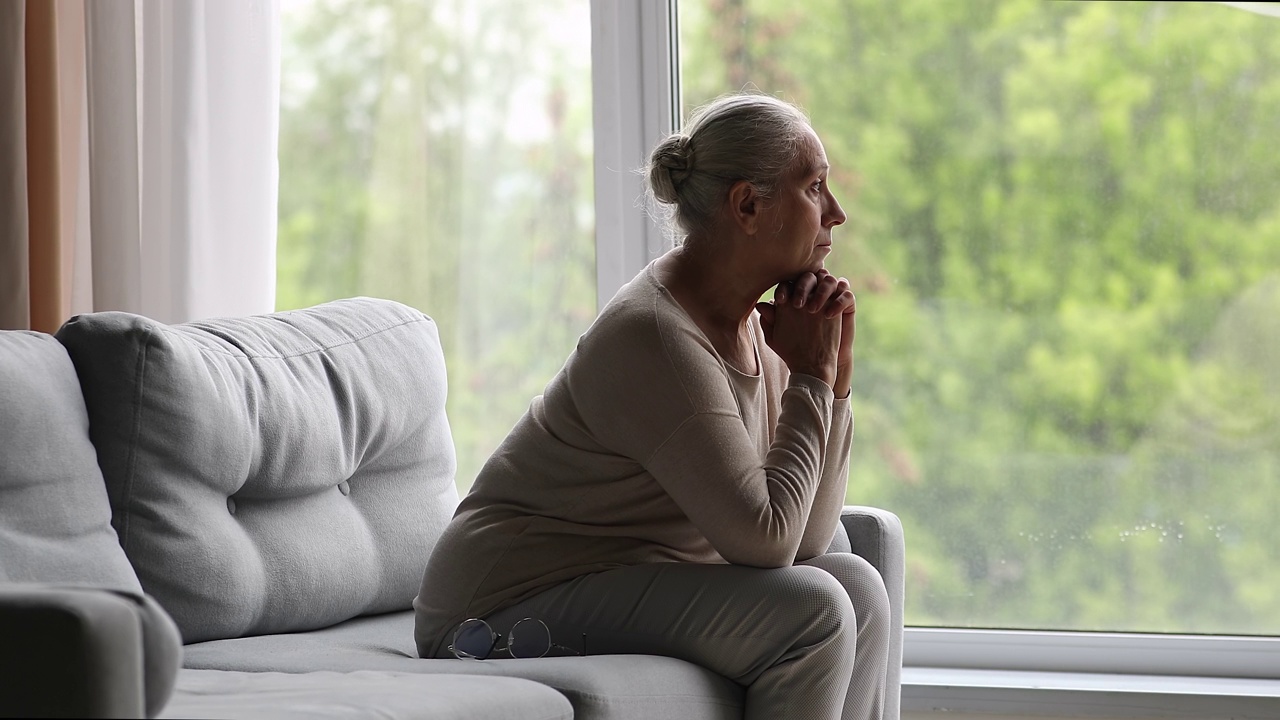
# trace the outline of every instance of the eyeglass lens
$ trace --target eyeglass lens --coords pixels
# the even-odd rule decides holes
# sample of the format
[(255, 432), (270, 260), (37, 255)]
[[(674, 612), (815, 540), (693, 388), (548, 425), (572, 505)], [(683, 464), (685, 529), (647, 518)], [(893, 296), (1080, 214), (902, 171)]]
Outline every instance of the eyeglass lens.
[(497, 638), (487, 623), (478, 619), (472, 619), (461, 624), (454, 633), (453, 651), (458, 655), (477, 659), (486, 659), (496, 643)]
[(535, 619), (526, 618), (520, 621), (513, 626), (508, 635), (508, 651), (513, 658), (536, 658), (545, 656), (552, 646), (549, 628), (542, 622)]

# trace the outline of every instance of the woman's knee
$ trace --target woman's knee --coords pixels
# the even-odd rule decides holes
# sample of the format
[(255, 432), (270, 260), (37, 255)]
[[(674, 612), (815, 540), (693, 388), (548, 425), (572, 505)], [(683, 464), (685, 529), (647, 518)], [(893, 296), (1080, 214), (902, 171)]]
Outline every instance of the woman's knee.
[(804, 565), (819, 568), (833, 577), (851, 600), (861, 623), (874, 622), (882, 618), (887, 622), (890, 612), (888, 595), (882, 576), (870, 563), (860, 556), (850, 553), (829, 553), (804, 561)]
[(824, 637), (847, 634), (852, 637), (856, 633), (857, 617), (850, 595), (835, 576), (818, 568), (795, 566), (786, 570), (787, 578), (780, 592), (779, 601), (789, 614), (805, 626), (801, 631), (802, 635), (812, 633)]

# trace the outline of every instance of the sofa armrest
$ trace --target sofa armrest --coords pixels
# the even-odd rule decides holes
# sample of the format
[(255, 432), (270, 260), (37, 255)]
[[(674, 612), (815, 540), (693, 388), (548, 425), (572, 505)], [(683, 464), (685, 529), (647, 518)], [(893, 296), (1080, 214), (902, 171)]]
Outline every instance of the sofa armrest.
[(885, 584), (890, 605), (891, 623), (889, 657), (889, 688), (896, 691), (886, 693), (884, 718), (897, 718), (899, 711), (898, 687), (902, 662), (905, 590), (905, 541), (901, 520), (891, 511), (865, 506), (844, 506), (841, 517), (842, 524), (847, 533), (852, 552), (864, 558), (878, 570)]
[(90, 588), (21, 583), (0, 585), (0, 677), (4, 678), (0, 698), (0, 717), (153, 717), (159, 713), (171, 694), (181, 660), (181, 640), (171, 619), (148, 597), (129, 592)]

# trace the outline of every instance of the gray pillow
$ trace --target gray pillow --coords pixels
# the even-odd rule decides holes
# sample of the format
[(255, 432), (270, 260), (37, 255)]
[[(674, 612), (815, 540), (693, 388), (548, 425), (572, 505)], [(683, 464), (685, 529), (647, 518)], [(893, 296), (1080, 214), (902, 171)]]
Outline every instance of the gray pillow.
[(97, 586), (140, 593), (141, 588), (110, 524), (111, 511), (89, 431), (89, 423), (75, 370), (63, 347), (50, 335), (24, 331), (0, 331), (0, 582), (47, 582)]
[(445, 410), (445, 366), (434, 321), (419, 312), (391, 301), (357, 298), (296, 311), (168, 326), (132, 314), (109, 312), (75, 317), (58, 332), (79, 372), (94, 441), (113, 510), (113, 523), (145, 589), (173, 616), (186, 642), (319, 628), (360, 615), (409, 609), (428, 556), (457, 503), (454, 449)]

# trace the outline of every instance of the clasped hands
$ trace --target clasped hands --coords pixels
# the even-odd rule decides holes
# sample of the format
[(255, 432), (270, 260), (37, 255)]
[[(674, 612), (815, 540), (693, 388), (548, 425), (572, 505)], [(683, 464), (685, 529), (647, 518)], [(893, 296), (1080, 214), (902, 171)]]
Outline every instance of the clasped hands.
[(819, 378), (829, 385), (838, 397), (848, 396), (853, 366), (853, 347), (855, 332), (856, 299), (846, 278), (837, 278), (824, 269), (805, 273), (776, 287), (773, 301), (756, 303), (766, 343), (787, 365), (791, 372), (808, 374)]

